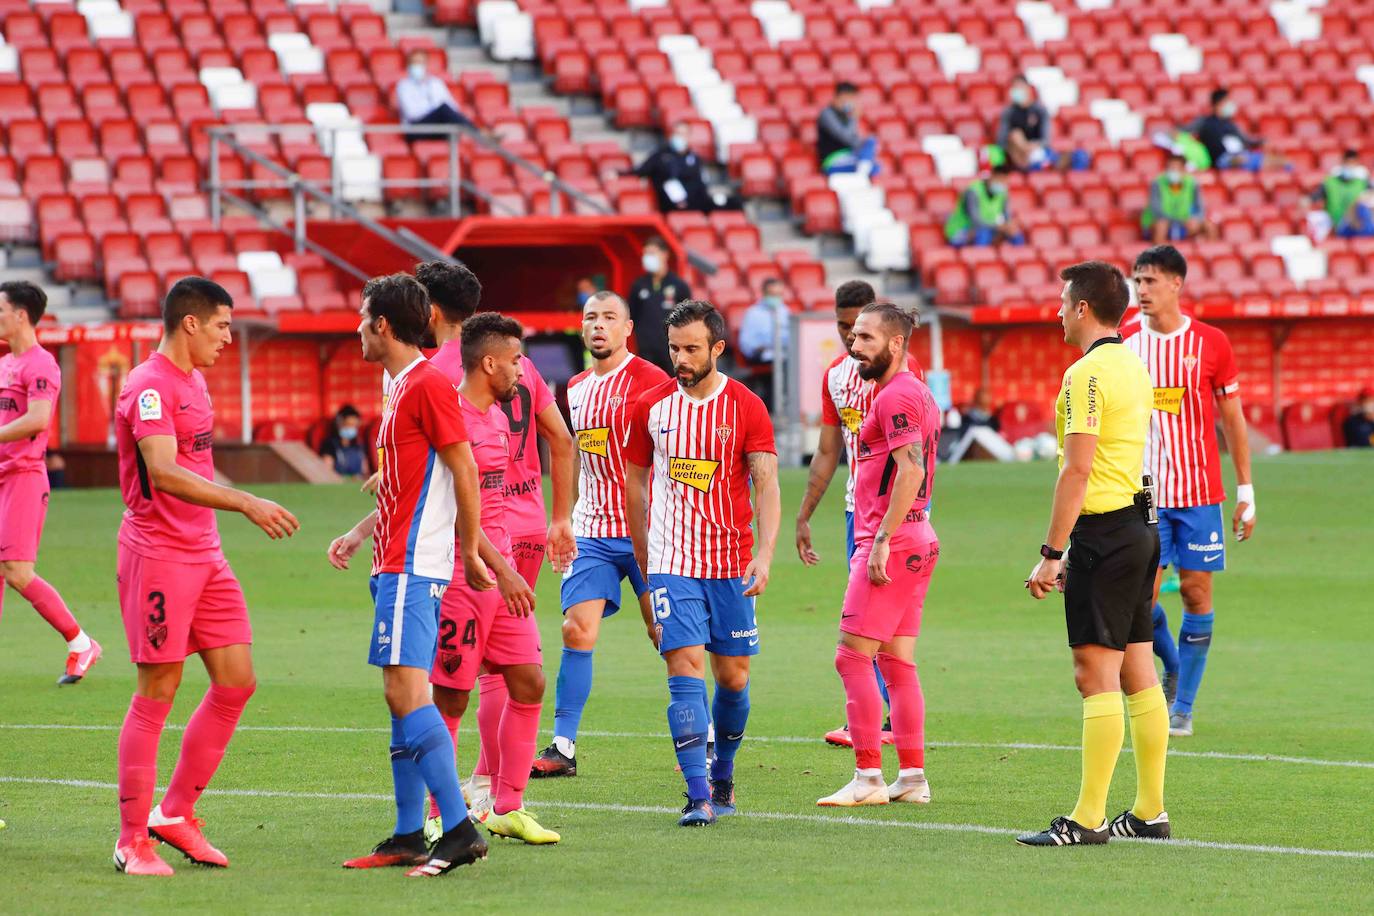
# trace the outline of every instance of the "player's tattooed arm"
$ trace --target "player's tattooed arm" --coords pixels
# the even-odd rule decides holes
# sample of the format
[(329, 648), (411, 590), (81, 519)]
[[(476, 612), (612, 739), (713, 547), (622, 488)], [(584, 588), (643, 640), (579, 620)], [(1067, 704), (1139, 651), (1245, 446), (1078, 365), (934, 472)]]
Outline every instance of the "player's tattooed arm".
[(839, 461), (842, 444), (840, 426), (822, 426), (817, 449), (810, 462), (806, 492), (801, 503), (795, 525), (795, 538), (799, 557), (805, 565), (816, 565), (821, 559), (813, 546), (809, 521), (831, 483)]
[(754, 556), (745, 572), (746, 596), (755, 596), (763, 593), (767, 585), (780, 525), (781, 511), (777, 456), (770, 452), (750, 452), (746, 456), (750, 477), (754, 488), (759, 537)]
[(890, 538), (898, 530), (910, 509), (925, 478), (924, 457), (921, 453), (920, 442), (914, 442), (893, 448), (889, 454), (890, 466), (896, 469), (890, 488), (888, 506), (880, 522), (874, 544), (870, 552), (867, 573), (870, 582), (877, 585), (886, 585), (892, 581), (886, 570), (890, 547)]

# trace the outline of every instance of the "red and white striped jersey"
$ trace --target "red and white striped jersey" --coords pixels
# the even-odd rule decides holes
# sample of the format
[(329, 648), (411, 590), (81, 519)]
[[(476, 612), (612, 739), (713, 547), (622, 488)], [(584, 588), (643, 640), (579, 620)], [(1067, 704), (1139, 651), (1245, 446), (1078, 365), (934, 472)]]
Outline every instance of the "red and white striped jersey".
[(700, 401), (685, 394), (675, 379), (649, 389), (639, 400), (626, 447), (626, 460), (643, 467), (651, 467), (651, 504), (648, 531), (648, 572), (706, 579), (741, 577), (753, 554), (752, 511), (747, 455), (756, 452), (776, 453), (772, 423), (762, 400), (738, 381), (723, 376), (717, 389)]
[(451, 472), (437, 454), (439, 449), (468, 440), (456, 391), (446, 376), (421, 356), (388, 382), (388, 395), (376, 442), (381, 477), (377, 497), (378, 518), (374, 536), (373, 573), (405, 573), (449, 582), (453, 573), (457, 509)]
[(579, 454), (579, 494), (572, 516), (574, 535), (587, 538), (622, 538), (630, 536), (626, 522), (624, 479), (625, 471), (625, 447), (635, 404), (644, 392), (668, 380), (665, 372), (646, 360), (628, 353), (619, 365), (603, 376), (588, 370), (573, 377), (568, 386), (568, 403), (572, 428)]
[[(845, 500), (846, 512), (855, 511), (855, 486), (859, 432), (877, 391), (876, 381), (862, 379), (858, 371), (860, 363), (847, 353), (834, 360), (826, 370), (823, 378), (822, 405), (822, 424), (839, 427), (845, 448), (848, 466)], [(924, 373), (916, 359), (908, 354), (908, 367), (918, 380), (924, 382)]]
[(1152, 331), (1139, 316), (1122, 326), (1123, 341), (1143, 362), (1154, 385), (1154, 407), (1145, 452), (1144, 469), (1154, 477), (1160, 507), (1180, 508), (1221, 503), (1225, 500), (1215, 422), (1215, 400), (1239, 396), (1238, 368), (1227, 336), (1218, 328), (1186, 316), (1180, 328), (1167, 335)]

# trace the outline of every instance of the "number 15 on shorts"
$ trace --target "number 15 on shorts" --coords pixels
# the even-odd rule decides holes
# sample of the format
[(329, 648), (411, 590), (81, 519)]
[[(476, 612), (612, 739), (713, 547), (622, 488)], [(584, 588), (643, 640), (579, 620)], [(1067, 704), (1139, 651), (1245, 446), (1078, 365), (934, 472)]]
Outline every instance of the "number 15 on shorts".
[(652, 597), (652, 604), (656, 619), (661, 621), (665, 620), (671, 616), (671, 607), (669, 599), (667, 587), (661, 587), (653, 590)]

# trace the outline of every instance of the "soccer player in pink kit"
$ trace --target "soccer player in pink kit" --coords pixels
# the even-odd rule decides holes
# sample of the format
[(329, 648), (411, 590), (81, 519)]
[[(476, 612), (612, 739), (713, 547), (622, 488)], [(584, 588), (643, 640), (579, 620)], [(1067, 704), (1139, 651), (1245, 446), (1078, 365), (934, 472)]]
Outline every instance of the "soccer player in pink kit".
[(59, 367), (53, 355), (37, 344), (35, 326), (46, 311), (47, 297), (40, 287), (24, 281), (0, 283), (0, 339), (9, 345), (9, 353), (0, 358), (0, 575), (0, 613), (3, 609), (5, 583), (19, 593), (68, 642), (68, 658), (58, 684), (78, 683), (101, 656), (101, 647), (82, 630), (58, 592), (34, 571), (48, 505), (49, 487), (44, 457), (50, 424), (61, 383)]
[[(119, 834), (114, 853), (115, 867), (130, 875), (171, 875), (172, 870), (155, 851), (152, 838), (168, 844), (197, 864), (225, 867), (229, 860), (206, 840), (193, 808), (218, 767), (256, 682), (251, 657), (252, 634), (242, 590), (221, 549), (214, 509), (240, 512), (275, 540), (293, 535), (300, 527), (294, 516), (276, 503), (215, 483), (212, 447), (214, 418), (206, 383), (199, 370), (211, 366), (230, 341), (232, 298), (220, 285), (200, 277), (185, 277), (171, 287), (162, 306), (164, 334), (156, 353), (129, 373), (115, 408), (120, 487), (126, 507), (118, 539), (118, 592), (131, 659), (137, 666), (137, 686), (118, 739)], [(199, 653), (212, 683), (185, 730), (178, 760), (162, 802), (150, 812), (155, 787), (159, 738), (179, 685), (186, 656)]]
[[(930, 391), (907, 369), (906, 350), (914, 325), (910, 316), (891, 304), (865, 306), (854, 327), (851, 351), (864, 378), (877, 381), (879, 389), (859, 432), (855, 494), (856, 547), (842, 613), (835, 665), (846, 690), (848, 722), (856, 759), (855, 777), (834, 794), (817, 800), (819, 806), (848, 806), (930, 801), (930, 791), (924, 772), (924, 701), (914, 660), (924, 598), (939, 555), (938, 541), (928, 519), (941, 415)], [(888, 686), (894, 737), (899, 759), (899, 778), (890, 785), (883, 783), (881, 757), (882, 700), (872, 673), (875, 658)]]
[[(536, 586), (546, 549), (556, 571), (562, 572), (577, 553), (571, 522), (574, 471), (572, 438), (550, 391), (531, 360), (521, 356), (522, 376), (513, 399), (500, 405), (510, 424), (511, 460), (505, 479), (504, 505), (507, 528), (512, 540), (515, 568), (532, 590)], [(415, 275), (428, 292), (433, 307), (430, 328), (434, 345), (441, 349), (433, 356), (456, 386), (463, 379), (459, 342), (463, 322), (475, 313), (481, 302), (481, 285), (477, 277), (461, 262), (432, 261), (416, 265)], [(497, 673), (479, 675), (478, 729), (481, 737), (478, 757), (466, 793), (476, 810), (489, 806), (497, 761), (491, 753), (498, 745), (496, 735), (509, 698), (505, 678)], [(549, 446), (553, 517), (546, 526), (543, 488), (536, 432)], [(445, 720), (456, 740), (458, 720)]]
[[(491, 833), (539, 845), (559, 842), (559, 834), (541, 827), (522, 805), (534, 758), (545, 683), (539, 634), (533, 613), (534, 591), (515, 570), (511, 541), (507, 531), (506, 482), (512, 450), (509, 419), (503, 407), (517, 397), (525, 360), (521, 352), (522, 328), (515, 320), (488, 311), (472, 316), (462, 323), (461, 343), (449, 339), (430, 361), (448, 375), (460, 374), (459, 401), (474, 447), (482, 495), (482, 530), (499, 555), (491, 566), (501, 592), (477, 592), (456, 581), (446, 593), (441, 609), (438, 651), (430, 678), (436, 703), (456, 734), (458, 721), (465, 711), (479, 668), (504, 680), (508, 695), (494, 735), (482, 735), (487, 758), (497, 776), (490, 803), (475, 810)], [(456, 374), (448, 364), (454, 354), (461, 355), (461, 372)]]

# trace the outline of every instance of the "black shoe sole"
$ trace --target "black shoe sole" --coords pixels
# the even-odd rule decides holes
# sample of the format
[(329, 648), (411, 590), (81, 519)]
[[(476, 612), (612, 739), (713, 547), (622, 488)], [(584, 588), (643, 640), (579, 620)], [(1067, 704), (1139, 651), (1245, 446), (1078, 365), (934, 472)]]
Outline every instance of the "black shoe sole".
[[(488, 854), (488, 847), (484, 842), (480, 847), (476, 846), (469, 847), (460, 858), (448, 860), (450, 865), (441, 869), (437, 874), (429, 877), (437, 877), (460, 867), (472, 864), (486, 859)], [(428, 864), (432, 859), (420, 864)]]
[(215, 863), (197, 859), (181, 848), (176, 846), (158, 834), (155, 829), (150, 827), (148, 830), (149, 836), (156, 841), (181, 854), (190, 862), (195, 865), (206, 868), (224, 868), (226, 866)]
[(56, 683), (60, 686), (65, 685), (69, 685), (77, 683), (82, 680), (82, 676), (73, 676), (64, 674), (64, 675), (60, 677)]
[(530, 775), (532, 779), (561, 778), (559, 777), (574, 777), (578, 774), (575, 766), (556, 771), (542, 771), (536, 768), (532, 767)]

